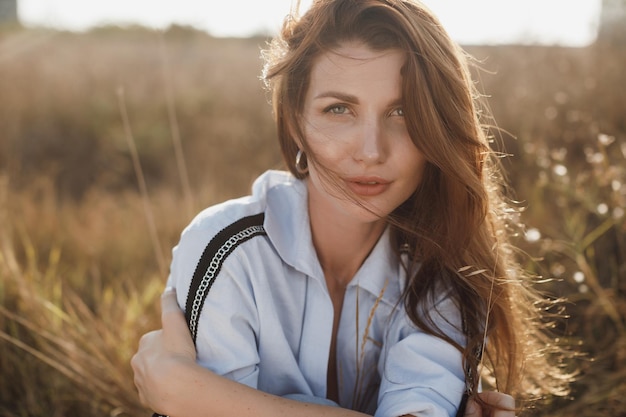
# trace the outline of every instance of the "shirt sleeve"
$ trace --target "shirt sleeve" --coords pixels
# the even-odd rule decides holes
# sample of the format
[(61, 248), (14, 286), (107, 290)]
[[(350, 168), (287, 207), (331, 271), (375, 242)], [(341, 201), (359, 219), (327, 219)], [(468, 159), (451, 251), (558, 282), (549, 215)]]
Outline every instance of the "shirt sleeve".
[[(257, 350), (256, 333), (258, 329), (258, 317), (248, 272), (240, 265), (235, 252), (226, 258), (212, 284), (199, 315), (196, 340), (197, 362), (202, 366), (220, 375), (254, 388), (258, 387), (258, 370), (259, 356)], [(180, 242), (174, 249), (168, 285), (176, 288), (179, 306), (184, 310), (196, 266), (208, 242), (207, 236), (211, 237), (214, 233), (206, 228), (192, 225), (183, 232)], [(244, 244), (236, 250), (243, 250)]]
[[(390, 324), (379, 362), (381, 381), (376, 417), (396, 417), (407, 414), (416, 416), (441, 417), (454, 416), (460, 403), (465, 387), (462, 354), (457, 348), (442, 339), (424, 332), (413, 324), (401, 307)], [(433, 322), (447, 335), (460, 344), (464, 345), (464, 337), (461, 329), (458, 309), (450, 299), (445, 299), (435, 305), (431, 311)]]

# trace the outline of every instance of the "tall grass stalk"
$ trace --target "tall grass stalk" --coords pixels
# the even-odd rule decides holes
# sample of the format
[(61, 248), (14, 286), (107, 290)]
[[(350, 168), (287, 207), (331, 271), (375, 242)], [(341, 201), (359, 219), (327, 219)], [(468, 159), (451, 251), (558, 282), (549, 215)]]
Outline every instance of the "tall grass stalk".
[(172, 78), (165, 42), (161, 33), (159, 37), (160, 54), (161, 58), (162, 76), (170, 128), (176, 163), (186, 206), (186, 215), (190, 218), (194, 215), (195, 207), (193, 195), (191, 189), (189, 178), (184, 156), (180, 131), (176, 110), (172, 84)]
[(137, 150), (128, 115), (125, 98), (124, 90), (121, 86), (117, 92), (119, 109), (123, 124), (125, 137), (127, 143), (130, 150), (134, 168), (143, 202), (144, 211), (155, 254), (155, 260), (157, 261), (161, 274), (165, 276), (167, 269), (164, 259), (162, 247), (158, 235), (153, 212), (151, 206), (145, 178)]

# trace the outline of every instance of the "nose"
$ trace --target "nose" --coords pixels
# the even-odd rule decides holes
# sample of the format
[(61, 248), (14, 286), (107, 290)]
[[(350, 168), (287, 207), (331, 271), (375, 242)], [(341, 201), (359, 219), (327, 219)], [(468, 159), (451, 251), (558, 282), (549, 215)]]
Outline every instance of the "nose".
[(371, 119), (364, 120), (361, 127), (361, 133), (357, 142), (354, 158), (358, 161), (368, 164), (374, 164), (382, 162), (384, 158), (383, 138), (384, 138), (383, 128), (380, 122), (375, 118), (369, 118)]

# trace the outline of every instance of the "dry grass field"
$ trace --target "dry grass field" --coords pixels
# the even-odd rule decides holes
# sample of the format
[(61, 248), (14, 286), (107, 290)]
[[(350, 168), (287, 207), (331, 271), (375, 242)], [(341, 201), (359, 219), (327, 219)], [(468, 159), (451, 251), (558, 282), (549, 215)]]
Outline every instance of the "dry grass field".
[[(252, 180), (265, 169), (282, 167), (267, 97), (259, 80), (263, 39), (215, 39), (186, 28), (174, 27), (159, 33), (138, 28), (104, 28), (81, 34), (20, 29), (0, 31), (0, 416), (148, 416), (136, 397), (129, 362), (141, 334), (158, 326), (158, 297), (165, 283), (171, 248), (194, 213), (207, 205), (247, 193)], [(527, 267), (547, 279), (541, 288), (552, 296), (566, 298), (565, 313), (570, 317), (556, 329), (562, 342), (581, 354), (570, 366), (581, 371), (569, 399), (550, 401), (528, 416), (626, 416), (626, 47), (595, 45), (578, 49), (528, 46), (467, 47), (485, 70), (476, 73), (500, 129), (494, 146), (510, 155), (504, 162), (528, 232), (516, 243), (530, 255)]]

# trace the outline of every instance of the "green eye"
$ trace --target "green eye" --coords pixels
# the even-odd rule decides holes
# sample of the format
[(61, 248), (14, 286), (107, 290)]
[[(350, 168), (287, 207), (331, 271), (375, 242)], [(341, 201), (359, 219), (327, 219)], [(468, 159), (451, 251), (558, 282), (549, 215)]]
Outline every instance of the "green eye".
[(345, 114), (347, 111), (347, 107), (342, 105), (334, 105), (325, 109), (325, 112), (327, 113), (338, 114), (336, 115)]

